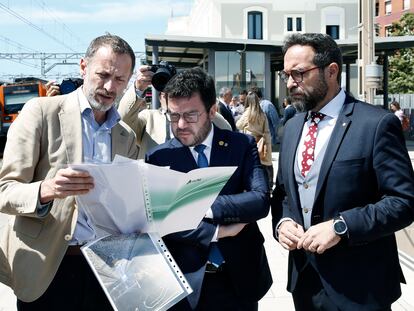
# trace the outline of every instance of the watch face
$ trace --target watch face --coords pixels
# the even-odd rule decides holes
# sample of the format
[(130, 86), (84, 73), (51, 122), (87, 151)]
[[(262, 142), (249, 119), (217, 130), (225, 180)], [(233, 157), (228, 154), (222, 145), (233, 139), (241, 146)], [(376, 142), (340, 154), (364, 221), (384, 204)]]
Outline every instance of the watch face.
[(336, 234), (340, 235), (345, 233), (347, 231), (347, 227), (345, 222), (343, 220), (340, 220), (336, 221), (334, 225), (334, 229), (336, 233)]

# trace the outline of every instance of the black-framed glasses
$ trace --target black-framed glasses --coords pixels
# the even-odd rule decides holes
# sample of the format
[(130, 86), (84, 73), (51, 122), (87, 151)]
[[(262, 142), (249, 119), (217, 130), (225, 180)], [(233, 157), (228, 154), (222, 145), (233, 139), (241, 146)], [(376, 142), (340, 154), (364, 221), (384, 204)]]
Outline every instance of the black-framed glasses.
[(315, 69), (319, 68), (323, 68), (320, 66), (316, 66), (314, 67), (313, 67), (303, 71), (297, 70), (291, 70), (289, 74), (284, 71), (283, 70), (278, 73), (279, 77), (281, 78), (283, 82), (287, 84), (290, 77), (297, 83), (299, 83), (303, 81), (303, 75), (308, 72)]
[(199, 118), (199, 116), (203, 114), (205, 112), (185, 112), (181, 114), (179, 113), (174, 113), (167, 111), (166, 114), (167, 120), (173, 123), (175, 123), (179, 122), (180, 118), (183, 117), (186, 122), (189, 123), (194, 123), (198, 122)]

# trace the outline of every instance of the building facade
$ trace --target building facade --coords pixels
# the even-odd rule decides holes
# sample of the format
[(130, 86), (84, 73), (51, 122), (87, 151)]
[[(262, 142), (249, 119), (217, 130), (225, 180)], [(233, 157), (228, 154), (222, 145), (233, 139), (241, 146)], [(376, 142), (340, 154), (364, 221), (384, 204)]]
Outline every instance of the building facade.
[(389, 36), (391, 26), (393, 22), (398, 22), (403, 14), (408, 13), (414, 13), (414, 0), (375, 0), (375, 15), (376, 31), (378, 36), (385, 37)]
[[(176, 36), (207, 37), (225, 39), (230, 42), (234, 40), (254, 40), (268, 42), (282, 42), (287, 35), (297, 32), (306, 32), (327, 33), (337, 40), (346, 41), (357, 41), (358, 7), (358, 0), (305, 0), (285, 1), (265, 0), (259, 1), (237, 0), (195, 0), (189, 16), (170, 18), (165, 35)], [(274, 71), (281, 68), (272, 68), (271, 52), (259, 51), (249, 51), (245, 49), (231, 51), (223, 51), (217, 50), (209, 54), (208, 72), (215, 77), (217, 89), (223, 86), (231, 87), (235, 93), (253, 86), (257, 86), (263, 89), (267, 98), (281, 98), (286, 94)]]

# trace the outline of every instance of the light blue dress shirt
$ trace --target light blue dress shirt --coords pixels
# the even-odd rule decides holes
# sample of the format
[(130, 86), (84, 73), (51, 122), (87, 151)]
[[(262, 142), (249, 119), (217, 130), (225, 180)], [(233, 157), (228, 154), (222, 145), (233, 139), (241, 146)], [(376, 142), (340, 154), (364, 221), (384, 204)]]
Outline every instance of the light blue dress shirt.
[[(80, 106), (82, 127), (82, 138), (83, 162), (88, 163), (110, 163), (112, 154), (111, 137), (111, 129), (118, 123), (121, 118), (114, 106), (109, 110), (107, 112), (107, 117), (104, 123), (100, 125), (96, 121), (91, 107), (81, 88), (78, 88), (78, 98)], [(73, 239), (69, 244), (83, 244), (87, 241), (95, 238), (95, 233), (91, 226), (87, 217), (83, 210), (79, 209), (77, 224), (74, 231)]]

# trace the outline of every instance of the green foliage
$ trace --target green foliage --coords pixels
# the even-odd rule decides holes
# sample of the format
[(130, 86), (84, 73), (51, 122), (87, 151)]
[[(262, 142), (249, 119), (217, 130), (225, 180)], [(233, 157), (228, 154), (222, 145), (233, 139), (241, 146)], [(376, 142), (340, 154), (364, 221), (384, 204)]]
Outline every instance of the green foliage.
[[(414, 93), (414, 48), (399, 49), (393, 54), (395, 55), (389, 57), (389, 93)], [(401, 18), (399, 22), (393, 24), (390, 33), (391, 36), (399, 36), (414, 35), (414, 13), (406, 13)]]

